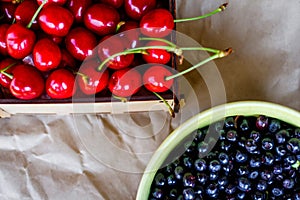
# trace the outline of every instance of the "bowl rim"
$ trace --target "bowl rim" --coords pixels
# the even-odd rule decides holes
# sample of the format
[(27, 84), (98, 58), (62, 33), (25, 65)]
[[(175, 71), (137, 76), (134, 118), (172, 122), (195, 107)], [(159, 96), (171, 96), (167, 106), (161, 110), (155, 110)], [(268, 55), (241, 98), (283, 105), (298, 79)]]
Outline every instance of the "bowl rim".
[(275, 118), (290, 123), (291, 125), (300, 126), (300, 112), (292, 108), (276, 103), (265, 101), (261, 101), (251, 100), (249, 101), (238, 101), (226, 103), (212, 107), (197, 114), (192, 117), (180, 125), (169, 134), (153, 154), (145, 169), (139, 184), (136, 197), (136, 200), (142, 200), (147, 199), (150, 191), (150, 187), (154, 178), (155, 173), (165, 160), (170, 152), (182, 141), (191, 133), (198, 128), (204, 127), (225, 117), (229, 116), (240, 115), (249, 116), (264, 115)]

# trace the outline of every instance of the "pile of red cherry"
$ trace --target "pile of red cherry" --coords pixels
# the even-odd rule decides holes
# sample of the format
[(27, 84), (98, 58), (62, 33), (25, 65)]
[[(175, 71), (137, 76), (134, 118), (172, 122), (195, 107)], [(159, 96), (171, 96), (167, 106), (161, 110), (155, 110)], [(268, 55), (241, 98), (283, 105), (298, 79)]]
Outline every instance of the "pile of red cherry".
[[(133, 95), (143, 87), (152, 92), (158, 93), (170, 90), (173, 84), (173, 77), (166, 81), (165, 77), (170, 76), (174, 73), (162, 66), (169, 63), (175, 47), (163, 41), (169, 39), (175, 23), (173, 14), (168, 10), (169, 0), (39, 0), (24, 0), (20, 2), (16, 0), (1, 0), (0, 10), (2, 14), (0, 21), (0, 83), (2, 88), (6, 88), (15, 98), (27, 100), (43, 97), (54, 99), (64, 99), (72, 97), (76, 93), (87, 95), (94, 95), (108, 88), (112, 95), (119, 97), (128, 97)], [(143, 72), (137, 70), (133, 67), (142, 63), (151, 63), (151, 67)], [(148, 37), (149, 40), (140, 41), (141, 37)], [(154, 48), (140, 48), (143, 46), (149, 46)]]

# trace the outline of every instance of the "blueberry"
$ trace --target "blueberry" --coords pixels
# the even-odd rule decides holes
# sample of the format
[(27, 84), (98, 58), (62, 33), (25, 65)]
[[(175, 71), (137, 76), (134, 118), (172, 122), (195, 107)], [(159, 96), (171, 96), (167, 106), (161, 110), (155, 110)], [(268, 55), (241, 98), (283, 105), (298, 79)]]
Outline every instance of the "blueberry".
[(300, 139), (300, 128), (295, 128), (294, 133), (294, 137), (298, 139)]
[(272, 133), (274, 133), (278, 131), (281, 127), (281, 123), (280, 120), (276, 119), (272, 119), (269, 125), (269, 126), (268, 130)]
[(294, 180), (289, 178), (290, 179), (287, 179), (283, 180), (283, 187), (287, 189), (292, 189), (294, 187), (295, 183), (295, 181)]
[(297, 161), (297, 157), (294, 155), (286, 155), (286, 158), (285, 156), (284, 161), (290, 165), (292, 165), (296, 163)]
[(218, 195), (218, 189), (217, 184), (212, 183), (208, 185), (206, 190), (206, 194), (210, 197), (217, 197)]
[(273, 166), (273, 174), (277, 175), (282, 174), (283, 169), (281, 165), (279, 164), (277, 164)]
[(257, 190), (261, 191), (265, 191), (267, 189), (268, 185), (266, 181), (261, 179), (260, 179), (257, 184), (257, 188), (256, 186)]
[(274, 175), (272, 171), (265, 169), (263, 171), (262, 170), (260, 174), (262, 179), (268, 181), (272, 179)]
[(212, 160), (209, 164), (209, 171), (213, 173), (219, 172), (221, 169), (221, 165), (219, 161), (217, 160)]
[(255, 179), (259, 176), (259, 172), (257, 171), (253, 171), (249, 173), (248, 178), (251, 179)]
[(166, 183), (166, 179), (163, 173), (160, 173), (156, 174), (156, 175), (154, 179), (156, 185), (159, 186), (164, 186)]
[(194, 187), (196, 183), (196, 178), (192, 173), (188, 172), (184, 174), (183, 179), (183, 186), (186, 187)]
[(186, 155), (183, 155), (183, 165), (187, 168), (192, 168), (193, 164), (193, 162), (192, 158)]
[(201, 158), (197, 159), (194, 163), (194, 166), (197, 171), (201, 172), (206, 170), (207, 166), (206, 160)]
[(283, 189), (282, 188), (274, 187), (272, 190), (272, 194), (276, 197), (283, 195)]
[(228, 183), (229, 182), (227, 177), (225, 176), (223, 176), (218, 179), (218, 183), (219, 189), (222, 189), (223, 190)]
[(170, 174), (169, 176), (167, 176), (166, 180), (167, 178), (167, 184), (170, 186), (172, 186), (176, 185), (177, 181), (177, 180), (174, 174)]
[(275, 159), (272, 153), (270, 152), (266, 152), (266, 153), (262, 155), (262, 163), (268, 166), (274, 165), (273, 164)]
[(244, 165), (239, 167), (238, 167), (237, 171), (237, 175), (240, 176), (245, 176), (249, 174), (249, 171), (248, 166)]
[(251, 190), (251, 184), (250, 180), (244, 177), (240, 177), (238, 180), (238, 189), (244, 192), (247, 192)]
[(237, 197), (238, 200), (241, 200), (246, 198), (246, 193), (242, 192), (239, 192), (236, 197)]
[(198, 129), (196, 132), (195, 136), (195, 140), (198, 141), (203, 141), (206, 135), (206, 131), (201, 129)]
[(250, 127), (249, 126), (248, 120), (247, 119), (243, 119), (239, 127), (241, 131), (245, 132), (249, 130)]
[(172, 188), (169, 193), (169, 197), (172, 197), (170, 198), (175, 199), (178, 195), (178, 190), (176, 188)]
[(164, 195), (163, 192), (163, 190), (159, 188), (154, 188), (153, 193), (152, 191), (152, 196), (157, 199), (162, 199)]
[(262, 149), (267, 150), (268, 151), (273, 149), (274, 145), (274, 141), (270, 138), (264, 138), (262, 141)]
[(287, 130), (283, 129), (275, 133), (275, 137), (277, 141), (277, 143), (282, 144), (285, 142), (287, 137), (289, 137), (289, 132)]
[(222, 168), (223, 172), (227, 175), (231, 172), (234, 166), (232, 163), (228, 163), (228, 164), (223, 166)]
[(184, 171), (183, 167), (179, 166), (177, 166), (174, 171), (175, 177), (178, 179), (182, 179), (184, 172)]
[(291, 138), (287, 143), (286, 147), (287, 147), (288, 150), (294, 154), (296, 154), (300, 152), (300, 139), (296, 138)]
[(253, 154), (254, 151), (258, 149), (256, 148), (258, 148), (256, 143), (254, 139), (247, 139), (245, 143), (245, 147), (247, 151), (251, 154)]
[(254, 130), (252, 131), (251, 132), (249, 138), (254, 140), (255, 142), (259, 142), (261, 138), (261, 136), (260, 132)]
[(206, 173), (197, 173), (196, 177), (199, 183), (202, 185), (206, 184), (208, 178)]
[(253, 194), (252, 195), (252, 200), (265, 200), (266, 198), (266, 197), (265, 193), (264, 193), (257, 191)]
[(204, 193), (204, 188), (202, 186), (198, 185), (197, 185), (193, 188), (195, 195), (200, 196), (202, 196)]
[(260, 158), (257, 156), (252, 156), (250, 160), (250, 165), (252, 168), (256, 168), (260, 167), (262, 163)]
[(229, 158), (228, 154), (227, 154), (223, 152), (221, 152), (218, 157), (219, 162), (223, 165), (224, 165), (228, 164), (229, 160)]
[(224, 124), (225, 128), (230, 129), (235, 127), (235, 121), (233, 117), (227, 117), (224, 122)]
[(229, 152), (231, 148), (231, 146), (232, 146), (230, 142), (226, 141), (222, 141), (220, 145), (220, 148), (226, 152)]
[(198, 146), (198, 150), (199, 154), (203, 154), (207, 153), (208, 149), (208, 143), (207, 143), (203, 141), (199, 143)]
[(195, 198), (195, 194), (193, 189), (191, 188), (187, 188), (183, 190), (183, 199), (186, 200), (193, 200)]
[(225, 193), (230, 194), (234, 194), (236, 190), (236, 186), (235, 185), (230, 183), (230, 185), (229, 183), (225, 189)]
[(230, 130), (228, 131), (227, 131), (226, 135), (226, 139), (231, 142), (235, 142), (237, 139), (237, 132), (234, 130)]
[(276, 152), (279, 156), (283, 157), (282, 156), (286, 155), (287, 151), (288, 150), (284, 147), (286, 146), (280, 145), (276, 147)]
[(210, 173), (209, 176), (210, 181), (215, 181), (219, 178), (219, 174), (217, 173)]
[(238, 146), (243, 147), (241, 148), (245, 147), (245, 144), (247, 140), (246, 137), (241, 137), (238, 141)]
[(185, 151), (185, 152), (190, 153), (195, 151), (196, 147), (196, 143), (193, 141), (187, 141), (187, 143), (186, 141), (184, 145)]
[(235, 156), (235, 160), (239, 163), (243, 163), (246, 162), (248, 158), (247, 154), (242, 152), (239, 150), (238, 149)]

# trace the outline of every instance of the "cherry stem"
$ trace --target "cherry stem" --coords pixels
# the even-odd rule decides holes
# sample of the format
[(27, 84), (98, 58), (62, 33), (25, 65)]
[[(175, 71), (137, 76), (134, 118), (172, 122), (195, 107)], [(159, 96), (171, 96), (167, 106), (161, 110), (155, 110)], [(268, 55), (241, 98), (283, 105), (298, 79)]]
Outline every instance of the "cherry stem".
[(155, 92), (153, 92), (159, 99), (163, 101), (163, 102), (168, 108), (168, 110), (170, 114), (173, 118), (175, 117), (175, 113), (173, 109), (170, 105), (162, 96)]
[(7, 70), (16, 64), (18, 63), (13, 63), (9, 65), (1, 70), (0, 69), (0, 73), (4, 74), (6, 76), (11, 79), (13, 79), (13, 75), (6, 72), (6, 70)]
[[(218, 53), (221, 51), (219, 50), (206, 47), (181, 47), (179, 48), (183, 51), (192, 51), (196, 50), (196, 51), (200, 50), (201, 51), (205, 51), (213, 53)], [(175, 48), (177, 48), (177, 45), (168, 40), (167, 40), (163, 38), (154, 38), (150, 37), (144, 38), (146, 37), (142, 37), (138, 39), (144, 41), (145, 39), (147, 41), (151, 40), (160, 41), (165, 43)]]
[(148, 46), (144, 47), (139, 47), (125, 50), (122, 52), (117, 53), (112, 55), (108, 57), (101, 63), (97, 69), (99, 70), (97, 71), (101, 71), (105, 64), (109, 62), (112, 59), (118, 56), (126, 55), (131, 54), (141, 53), (145, 53), (144, 50), (151, 49), (161, 49), (166, 50), (170, 52), (172, 52), (179, 56), (183, 55), (182, 54), (182, 51), (178, 48), (176, 46), (176, 48), (168, 46)]
[(48, 1), (49, 0), (43, 0), (42, 4), (40, 5), (34, 14), (31, 20), (27, 26), (26, 26), (28, 29), (31, 28), (32, 25), (38, 15), (43, 7)]
[(116, 99), (122, 101), (120, 102), (124, 102), (124, 103), (128, 101), (128, 99), (127, 98), (114, 95), (111, 96)]
[(203, 65), (213, 60), (218, 58), (222, 58), (226, 56), (227, 56), (232, 53), (232, 48), (228, 48), (228, 49), (221, 51), (209, 57), (195, 65), (183, 71), (173, 75), (165, 77), (165, 81), (166, 79), (167, 81), (178, 77), (183, 75)]
[(116, 32), (118, 32), (122, 25), (123, 26), (126, 22), (125, 21), (121, 21), (117, 24), (116, 28)]
[(190, 18), (176, 19), (175, 18), (174, 23), (183, 22), (189, 21), (193, 21), (201, 19), (212, 16), (213, 15), (225, 10), (228, 4), (229, 3), (224, 3), (215, 10), (209, 13), (199, 16)]

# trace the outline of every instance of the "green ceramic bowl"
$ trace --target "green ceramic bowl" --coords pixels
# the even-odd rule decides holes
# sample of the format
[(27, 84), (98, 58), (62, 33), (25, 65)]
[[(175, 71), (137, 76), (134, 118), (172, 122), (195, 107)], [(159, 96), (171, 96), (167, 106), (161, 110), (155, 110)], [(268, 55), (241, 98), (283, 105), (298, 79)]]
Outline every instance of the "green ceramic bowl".
[(224, 117), (239, 115), (250, 116), (265, 115), (271, 117), (276, 118), (283, 121), (295, 126), (300, 126), (300, 112), (297, 111), (288, 107), (273, 103), (260, 101), (238, 101), (240, 102), (235, 102), (217, 106), (202, 112), (194, 116), (185, 122), (173, 131), (163, 142), (153, 155), (148, 164), (142, 177), (137, 193), (136, 199), (139, 200), (147, 199), (149, 195), (151, 185), (154, 178), (156, 172), (164, 162), (172, 150), (186, 138), (194, 131), (199, 128), (202, 128), (212, 123), (220, 120), (226, 118)]

